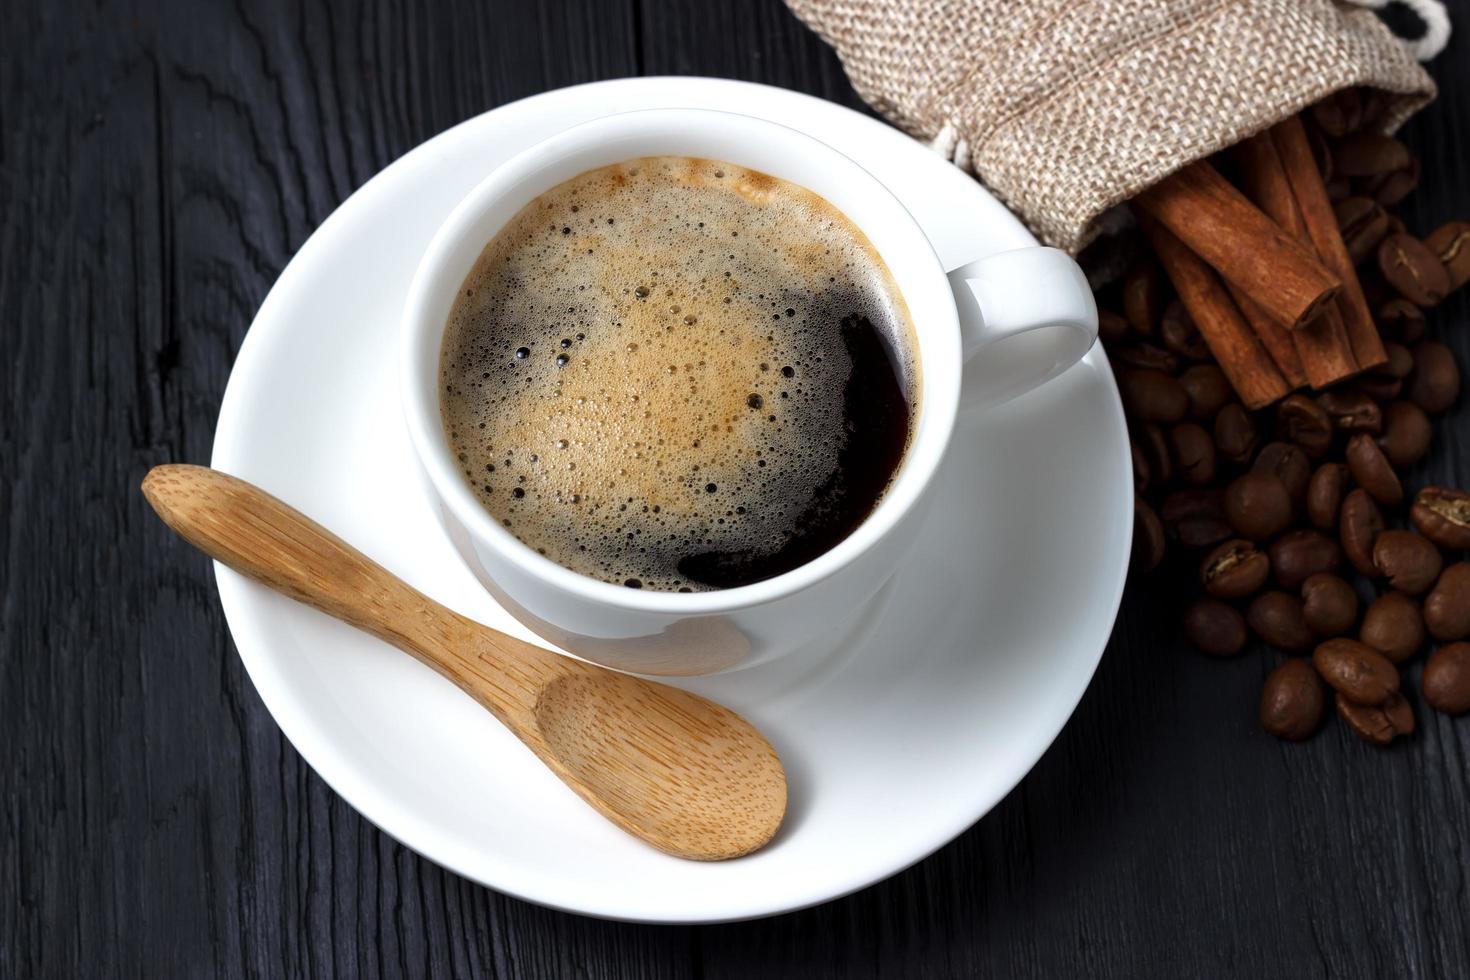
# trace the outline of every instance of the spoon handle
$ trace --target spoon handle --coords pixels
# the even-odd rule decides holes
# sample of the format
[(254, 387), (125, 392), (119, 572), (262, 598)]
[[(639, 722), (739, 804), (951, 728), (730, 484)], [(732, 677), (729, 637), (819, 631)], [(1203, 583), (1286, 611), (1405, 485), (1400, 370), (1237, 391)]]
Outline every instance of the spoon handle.
[[(470, 621), (414, 589), (319, 524), (254, 485), (211, 468), (177, 463), (153, 467), (142, 483), (143, 494), (167, 525), (195, 547), (245, 576), (371, 634), (411, 654), (484, 701), (487, 697), (483, 665), (473, 661), (485, 644), (474, 641), (494, 632)], [(506, 702), (515, 702), (514, 692), (506, 691)], [(511, 706), (489, 704), (492, 710)]]

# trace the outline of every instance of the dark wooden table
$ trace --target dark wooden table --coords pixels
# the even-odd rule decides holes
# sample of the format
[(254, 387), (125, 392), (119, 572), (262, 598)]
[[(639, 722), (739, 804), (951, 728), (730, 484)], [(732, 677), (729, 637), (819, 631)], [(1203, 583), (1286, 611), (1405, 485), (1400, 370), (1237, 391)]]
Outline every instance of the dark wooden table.
[[(1252, 716), (1267, 660), (1209, 661), (1184, 649), (1162, 598), (1131, 594), (1101, 669), (1072, 721), (1030, 776), (987, 818), (932, 858), (856, 896), (774, 920), (701, 928), (632, 927), (543, 910), (460, 880), (382, 835), (331, 792), (286, 743), (245, 675), (228, 637), (206, 561), (161, 529), (135, 490), (142, 473), (159, 461), (206, 461), (230, 365), (260, 300), (302, 241), (351, 191), (400, 154), (456, 122), (507, 101), (576, 82), (644, 73), (721, 75), (774, 83), (861, 107), (832, 54), (775, 0), (530, 0), (518, 3), (23, 3), (0, 3), (0, 698), (0, 976), (753, 976), (1470, 977), (1470, 724), (1420, 710), (1420, 733), (1386, 751), (1367, 747), (1334, 722), (1306, 745), (1285, 746), (1259, 732)], [(1424, 160), (1424, 183), (1401, 213), (1422, 234), (1449, 216), (1470, 216), (1470, 44), (1463, 33), (1434, 67), (1442, 98), (1405, 130)], [(1470, 484), (1470, 397), (1436, 425), (1437, 455), (1413, 479)], [(1470, 364), (1470, 290), (1433, 315), (1438, 331)], [(1458, 28), (1470, 33), (1470, 1), (1457, 0)]]

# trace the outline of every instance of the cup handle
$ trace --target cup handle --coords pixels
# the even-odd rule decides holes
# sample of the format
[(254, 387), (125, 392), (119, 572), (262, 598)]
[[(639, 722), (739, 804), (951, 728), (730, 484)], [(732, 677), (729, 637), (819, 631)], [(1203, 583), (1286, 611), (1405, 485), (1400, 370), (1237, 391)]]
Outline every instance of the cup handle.
[(948, 273), (957, 308), (966, 365), (961, 407), (966, 410), (1003, 403), (1059, 375), (1086, 354), (1097, 337), (1098, 321), (1094, 297), (1082, 270), (1065, 252), (1049, 247), (1030, 247), (995, 254), (958, 267)]

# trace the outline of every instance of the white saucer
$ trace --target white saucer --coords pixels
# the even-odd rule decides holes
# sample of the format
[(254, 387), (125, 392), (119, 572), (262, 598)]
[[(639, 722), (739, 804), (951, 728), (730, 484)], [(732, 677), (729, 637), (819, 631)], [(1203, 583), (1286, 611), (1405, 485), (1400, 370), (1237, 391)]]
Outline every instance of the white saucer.
[[(336, 791), (389, 835), (459, 874), (531, 901), (586, 914), (638, 921), (703, 922), (762, 916), (822, 902), (888, 877), (948, 842), (996, 804), (1035, 764), (1074, 709), (1095, 669), (1120, 601), (1131, 536), (1132, 493), (1126, 435), (1115, 387), (1100, 350), (1037, 392), (961, 425), (913, 562), (898, 574), (864, 624), (816, 665), (779, 663), (688, 683), (759, 724), (781, 754), (791, 778), (790, 814), (774, 843), (750, 858), (702, 865), (662, 855), (616, 829), (583, 804), (492, 718), (437, 675), (384, 644), (218, 568), (220, 598), (242, 659), (268, 708), (296, 748)], [(701, 106), (762, 116), (805, 130), (854, 157), (897, 193), (922, 224), (949, 266), (1034, 240), (971, 179), (895, 129), (836, 105), (787, 91), (733, 81), (680, 78), (606, 82), (557, 91), (498, 108), (432, 139), (387, 168), (344, 203), (302, 247), (266, 299), (240, 351), (218, 421), (212, 465), (255, 482), (316, 518), (421, 590), (478, 620), (529, 637), (482, 591), (444, 536), (423, 490), (401, 418), (392, 363), (400, 306), (420, 253), (451, 206), (494, 166), (525, 146), (572, 124), (616, 111), (659, 106)]]

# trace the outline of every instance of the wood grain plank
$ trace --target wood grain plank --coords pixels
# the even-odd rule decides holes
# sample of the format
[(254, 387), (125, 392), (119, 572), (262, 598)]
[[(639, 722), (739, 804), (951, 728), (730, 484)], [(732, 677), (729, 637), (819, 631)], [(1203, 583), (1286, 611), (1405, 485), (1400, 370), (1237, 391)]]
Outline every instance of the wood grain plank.
[[(297, 757), (260, 702), (228, 640), (208, 565), (155, 525), (133, 487), (153, 463), (206, 459), (228, 371), (253, 313), (295, 249), (349, 192), (421, 140), (491, 106), (560, 85), (639, 73), (706, 73), (786, 85), (860, 108), (834, 56), (776, 0), (737, 4), (684, 0), (494, 0), (426, 5), (394, 1), (63, 3), (0, 5), (0, 603), (0, 977), (128, 975), (618, 977), (1470, 976), (1470, 724), (1421, 711), (1416, 738), (1381, 753), (1335, 727), (1302, 746), (1282, 746), (1257, 732), (1252, 713), (1269, 658), (1209, 663), (1183, 648), (1166, 594), (1131, 593), (1098, 676), (1068, 727), (1027, 780), (960, 840), (883, 884), (818, 908), (763, 922), (696, 928), (627, 927), (538, 908), (469, 883), (416, 856), (360, 818)], [(1433, 68), (1442, 97), (1404, 131), (1423, 161), (1423, 184), (1399, 212), (1417, 234), (1470, 210), (1462, 163), (1470, 154), (1470, 0), (1451, 3), (1459, 34)], [(1464, 401), (1435, 424), (1437, 451), (1408, 481), (1470, 484), (1470, 412)], [(1431, 315), (1432, 328), (1470, 365), (1470, 292), (1463, 291)]]

